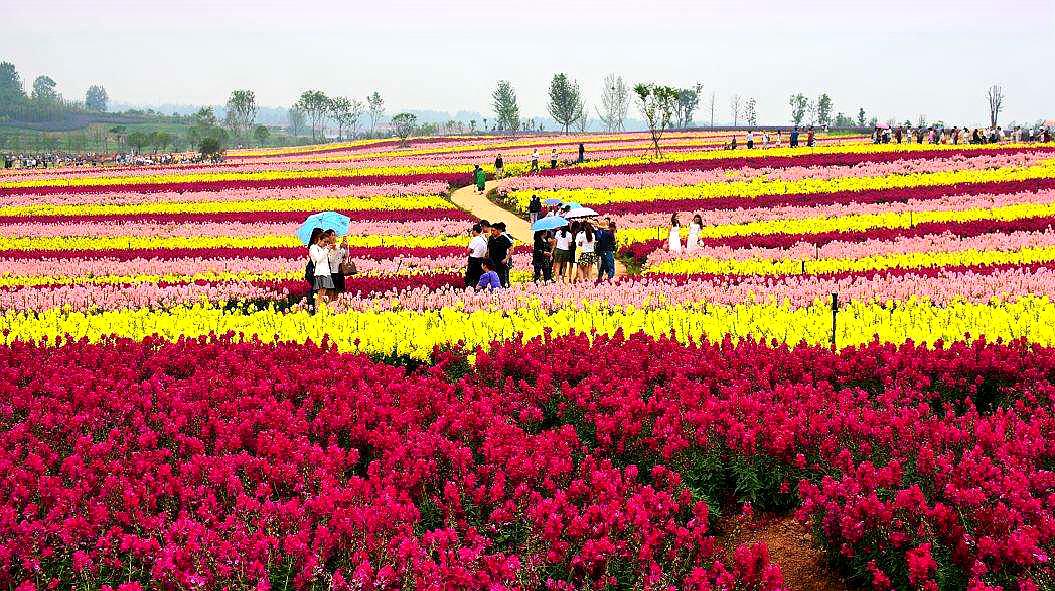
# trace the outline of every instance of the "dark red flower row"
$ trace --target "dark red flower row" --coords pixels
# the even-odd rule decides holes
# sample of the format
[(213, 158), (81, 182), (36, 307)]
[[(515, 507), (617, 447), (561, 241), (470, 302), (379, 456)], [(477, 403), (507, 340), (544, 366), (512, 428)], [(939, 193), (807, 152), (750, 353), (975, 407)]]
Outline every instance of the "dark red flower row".
[[(309, 212), (293, 211), (289, 212), (265, 211), (264, 212), (182, 213), (116, 214), (111, 215), (45, 216), (8, 216), (0, 215), (0, 224), (23, 224), (27, 223), (54, 224), (77, 222), (140, 222), (163, 223), (195, 223), (218, 222), (251, 224), (274, 223), (301, 223), (309, 216)], [(441, 220), (445, 219), (458, 222), (475, 221), (474, 217), (459, 209), (424, 208), (424, 209), (389, 210), (337, 210), (355, 222), (405, 222)]]

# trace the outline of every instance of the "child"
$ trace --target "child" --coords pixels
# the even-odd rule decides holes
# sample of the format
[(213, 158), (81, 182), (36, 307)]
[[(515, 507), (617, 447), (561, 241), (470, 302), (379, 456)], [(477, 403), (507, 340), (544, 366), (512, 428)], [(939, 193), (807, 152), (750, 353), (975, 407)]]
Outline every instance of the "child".
[(490, 289), (496, 289), (501, 288), (501, 282), (498, 275), (494, 269), (494, 265), (490, 259), (484, 259), (482, 265), (484, 272), (481, 276), (477, 284), (477, 289), (481, 289), (485, 288)]

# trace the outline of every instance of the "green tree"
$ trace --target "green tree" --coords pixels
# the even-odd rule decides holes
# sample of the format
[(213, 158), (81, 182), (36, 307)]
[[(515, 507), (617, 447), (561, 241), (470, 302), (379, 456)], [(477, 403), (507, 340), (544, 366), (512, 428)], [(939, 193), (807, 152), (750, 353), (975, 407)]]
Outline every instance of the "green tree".
[(566, 135), (572, 123), (576, 121), (580, 115), (579, 111), (580, 103), (580, 89), (577, 82), (568, 78), (564, 73), (554, 74), (550, 84), (548, 109), (550, 114), (563, 128)]
[(103, 112), (107, 111), (109, 98), (107, 93), (104, 87), (100, 85), (92, 85), (87, 90), (85, 100), (85, 106), (91, 110)]
[(58, 98), (58, 94), (56, 90), (56, 84), (53, 79), (45, 75), (41, 75), (34, 80), (32, 88), (32, 99), (43, 102), (53, 102)]
[(639, 110), (647, 123), (656, 157), (660, 157), (660, 141), (663, 131), (668, 128), (679, 104), (679, 91), (673, 87), (639, 83), (633, 88), (637, 97)]
[(791, 108), (791, 119), (795, 126), (801, 125), (808, 109), (809, 105), (809, 101), (806, 96), (800, 93), (789, 96), (789, 104)]
[(296, 106), (289, 109), (287, 116), (287, 133), (293, 137), (298, 137), (303, 133), (305, 126), (305, 113)]
[(218, 137), (205, 137), (198, 144), (198, 148), (199, 152), (203, 157), (208, 158), (218, 156), (222, 151), (223, 144)]
[(231, 127), (235, 134), (240, 137), (248, 135), (254, 124), (258, 109), (255, 99), (255, 93), (251, 90), (233, 90), (226, 104), (226, 108)]
[(352, 107), (352, 101), (346, 97), (333, 97), (329, 99), (329, 114), (338, 127), (338, 140), (342, 140), (345, 125), (348, 120)]
[(18, 105), (24, 102), (26, 96), (20, 76), (17, 70), (13, 64), (9, 62), (0, 62), (0, 113), (10, 113)]
[(137, 131), (129, 134), (126, 140), (127, 144), (131, 146), (137, 154), (142, 153), (144, 147), (150, 143), (151, 139), (149, 134)]
[(330, 100), (322, 91), (314, 90), (304, 91), (295, 106), (304, 113), (310, 125), (312, 132), (312, 138), (314, 142), (317, 137), (320, 125), (330, 109)]
[(392, 123), (398, 136), (404, 145), (413, 132), (417, 121), (417, 116), (411, 113), (403, 112), (392, 117)]
[(757, 112), (757, 102), (755, 98), (752, 97), (747, 100), (744, 113), (745, 118), (747, 125), (756, 126), (758, 121)]
[(261, 124), (256, 126), (253, 134), (255, 139), (259, 145), (263, 145), (267, 142), (270, 137), (270, 130), (266, 126)]
[(865, 126), (866, 122), (866, 114), (865, 110), (862, 106), (859, 110), (857, 117), (857, 122), (860, 127)]
[(496, 121), (499, 128), (515, 134), (519, 128), (520, 122), (518, 100), (515, 91), (508, 80), (499, 80), (492, 94), (493, 103), (493, 107), (496, 114)]
[(367, 103), (371, 125), (371, 134), (373, 134), (378, 123), (384, 115), (385, 110), (384, 105), (384, 100), (378, 91), (375, 91), (367, 97)]
[(679, 128), (686, 128), (692, 125), (693, 115), (698, 106), (700, 95), (703, 85), (698, 83), (693, 88), (679, 89), (678, 103), (676, 111), (676, 126)]
[(826, 126), (830, 124), (832, 119), (832, 112), (833, 106), (831, 97), (825, 93), (822, 93), (818, 98), (816, 102), (816, 110), (817, 122), (819, 125)]

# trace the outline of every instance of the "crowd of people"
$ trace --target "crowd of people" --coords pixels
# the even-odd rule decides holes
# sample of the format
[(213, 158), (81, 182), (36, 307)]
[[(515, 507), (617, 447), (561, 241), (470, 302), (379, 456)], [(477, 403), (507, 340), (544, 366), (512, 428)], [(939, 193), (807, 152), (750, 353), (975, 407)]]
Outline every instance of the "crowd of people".
[[(533, 282), (562, 281), (572, 283), (615, 279), (616, 224), (608, 218), (596, 225), (588, 220), (573, 220), (568, 225), (552, 230), (541, 230), (533, 233), (532, 262)], [(509, 234), (503, 222), (490, 223), (483, 219), (471, 228), (465, 279), (465, 286), (480, 289), (509, 288), (515, 241)], [(550, 215), (557, 215), (555, 207)]]
[(899, 125), (893, 128), (886, 126), (877, 126), (871, 135), (874, 144), (904, 143), (929, 144), (988, 144), (1008, 141), (1017, 142), (1052, 142), (1052, 131), (1046, 127), (1024, 129), (1020, 126), (1016, 126), (1009, 133), (1000, 126), (994, 126), (987, 128), (972, 128), (955, 126), (950, 129), (938, 126), (930, 126), (926, 128), (922, 125), (915, 127)]
[(222, 162), (222, 156), (217, 155), (206, 158), (199, 154), (166, 153), (150, 154), (123, 152), (109, 154), (52, 152), (42, 152), (40, 153), (4, 153), (1, 158), (4, 169), (20, 169), (93, 166), (140, 166), (186, 164), (198, 164), (204, 162)]
[(339, 245), (335, 230), (317, 227), (312, 230), (308, 246), (308, 259), (305, 271), (305, 278), (311, 285), (312, 296), (310, 300), (316, 307), (323, 302), (330, 301), (345, 290), (345, 276), (357, 274), (356, 266), (350, 256), (346, 237)]

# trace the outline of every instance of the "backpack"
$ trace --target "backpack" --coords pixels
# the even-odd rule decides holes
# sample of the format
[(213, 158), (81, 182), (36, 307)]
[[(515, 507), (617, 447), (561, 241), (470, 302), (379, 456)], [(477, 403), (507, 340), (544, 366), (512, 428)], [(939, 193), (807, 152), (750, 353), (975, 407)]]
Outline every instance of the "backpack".
[(305, 272), (305, 280), (309, 282), (313, 282), (315, 274), (315, 266), (314, 262), (309, 260), (306, 265)]

